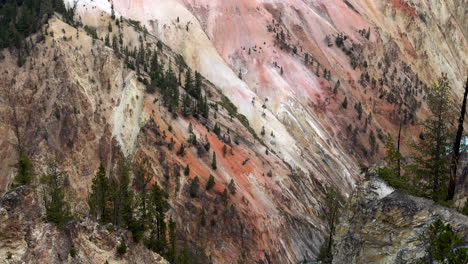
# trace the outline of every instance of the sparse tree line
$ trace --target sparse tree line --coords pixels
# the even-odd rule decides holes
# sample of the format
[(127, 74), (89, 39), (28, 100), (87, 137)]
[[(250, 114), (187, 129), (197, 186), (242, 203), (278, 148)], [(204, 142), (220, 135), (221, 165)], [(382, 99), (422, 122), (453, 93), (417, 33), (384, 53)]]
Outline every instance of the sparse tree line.
[[(125, 160), (120, 160), (114, 175), (108, 178), (104, 167), (101, 164), (92, 183), (88, 200), (90, 211), (90, 215), (101, 224), (111, 223), (115, 225), (128, 229), (132, 232), (134, 241), (138, 242), (142, 241), (146, 247), (156, 252), (165, 257), (168, 261), (172, 262), (176, 261), (176, 227), (175, 223), (172, 219), (166, 220), (166, 214), (169, 209), (169, 205), (167, 201), (167, 194), (156, 182), (152, 183), (153, 177), (146, 162), (142, 162), (131, 167), (130, 163)], [(131, 181), (131, 174), (133, 174), (133, 181)]]
[[(209, 107), (206, 93), (203, 92), (203, 83), (201, 74), (195, 71), (194, 76), (180, 55), (176, 55), (175, 64), (179, 74), (175, 72), (170, 63), (166, 66), (162, 58), (164, 44), (160, 41), (157, 42), (156, 49), (152, 51), (148, 44), (144, 45), (148, 33), (146, 28), (141, 28), (138, 22), (130, 20), (126, 21), (135, 26), (136, 29), (143, 32), (143, 37), (139, 36), (139, 48), (135, 46), (132, 50), (125, 46), (121, 29), (124, 19), (115, 19), (118, 31), (113, 33), (113, 28), (111, 22), (108, 27), (108, 33), (103, 40), (106, 46), (112, 47), (117, 55), (123, 57), (125, 65), (136, 72), (138, 76), (138, 80), (145, 84), (147, 93), (161, 92), (162, 98), (162, 103), (175, 118), (179, 109), (184, 116), (188, 116), (209, 118)], [(86, 32), (94, 38), (99, 38), (95, 29), (85, 26)], [(179, 87), (183, 87), (185, 92), (181, 95)], [(182, 82), (182, 76), (185, 72), (185, 83)]]
[[(111, 173), (106, 173), (106, 169), (100, 165), (92, 181), (91, 189), (88, 194), (89, 216), (102, 225), (111, 224), (118, 227), (127, 229), (132, 232), (133, 241), (137, 243), (141, 242), (149, 249), (159, 254), (172, 263), (191, 263), (186, 244), (182, 249), (177, 249), (176, 225), (172, 218), (168, 219), (167, 212), (170, 207), (167, 201), (168, 195), (154, 180), (146, 161), (134, 164), (122, 158)], [(67, 173), (59, 168), (58, 163), (54, 160), (47, 160), (45, 173), (39, 179), (38, 192), (42, 197), (45, 208), (45, 221), (56, 224), (60, 228), (65, 228), (68, 223), (74, 219), (66, 192), (69, 187), (68, 177)], [(21, 155), (16, 166), (17, 172), (12, 187), (23, 185), (32, 185), (35, 175), (32, 163), (27, 155)], [(126, 245), (124, 240), (117, 248), (117, 255), (123, 255), (126, 251)]]
[[(409, 157), (404, 157), (400, 151), (402, 142), (401, 135), (401, 124), (397, 137), (397, 143), (394, 142), (392, 135), (388, 135), (386, 141), (386, 167), (379, 169), (378, 175), (385, 180), (393, 187), (404, 191), (410, 194), (433, 199), (435, 202), (450, 206), (454, 197), (457, 167), (459, 161), (464, 119), (466, 111), (468, 88), (468, 80), (458, 120), (458, 129), (455, 137), (451, 127), (455, 118), (453, 114), (454, 103), (450, 98), (450, 86), (446, 74), (441, 79), (428, 91), (427, 98), (431, 114), (422, 124), (423, 130), (419, 137), (419, 141), (413, 141), (409, 142), (412, 152)], [(426, 255), (417, 263), (440, 263), (463, 264), (468, 261), (468, 249), (459, 247), (463, 241), (455, 232), (451, 226), (439, 219), (430, 225), (426, 231), (421, 235), (420, 239), (426, 246)], [(327, 233), (319, 254), (319, 259), (324, 263), (331, 263), (333, 259), (333, 238), (338, 220), (339, 213), (343, 205), (343, 201), (339, 193), (334, 188), (328, 188), (325, 194), (323, 210), (321, 216), (325, 223)], [(468, 215), (468, 201), (462, 210), (463, 214)], [(360, 107), (358, 103), (355, 107), (359, 115)]]
[[(28, 38), (31, 34), (38, 32), (42, 34), (41, 28), (53, 14), (55, 12), (61, 14), (65, 21), (72, 24), (73, 22), (74, 8), (66, 9), (63, 0), (25, 0), (21, 1), (11, 0), (0, 1), (0, 49), (7, 48), (16, 53), (18, 66), (22, 66), (35, 43), (32, 39)], [(39, 37), (37, 40), (39, 41), (44, 38)]]
[(408, 192), (417, 195), (426, 197), (442, 203), (453, 200), (454, 183), (454, 179), (451, 175), (455, 176), (456, 171), (453, 171), (453, 165), (458, 164), (460, 152), (463, 129), (463, 121), (465, 113), (466, 103), (466, 98), (461, 107), (457, 136), (455, 137), (453, 125), (457, 116), (453, 110), (456, 105), (451, 99), (450, 95), (451, 89), (446, 75), (444, 75), (432, 88), (428, 90), (427, 98), (430, 114), (426, 120), (422, 122), (422, 131), (417, 141), (412, 141), (408, 142), (409, 146), (412, 150), (409, 157), (404, 157), (400, 151), (402, 142), (401, 135), (401, 127), (398, 134), (397, 145), (395, 145), (392, 135), (388, 135), (385, 146), (386, 150), (386, 155), (387, 167), (379, 170), (379, 174), (391, 184)]
[[(460, 150), (465, 150), (461, 143), (463, 132), (463, 124), (466, 111), (466, 104), (468, 89), (468, 80), (465, 89), (464, 98), (461, 107), (456, 137), (452, 126), (456, 118), (453, 109), (456, 104), (450, 98), (451, 89), (446, 75), (443, 75), (435, 85), (428, 91), (427, 100), (430, 111), (429, 117), (422, 123), (423, 129), (418, 141), (409, 142), (412, 151), (409, 157), (404, 157), (400, 151), (401, 139), (401, 125), (396, 145), (394, 141), (392, 135), (388, 135), (386, 143), (386, 167), (379, 169), (378, 174), (393, 187), (413, 195), (425, 197), (447, 206), (453, 206), (457, 169), (460, 159)], [(427, 232), (422, 239), (428, 244), (426, 256), (420, 260), (420, 263), (455, 263), (466, 263), (468, 259), (468, 248), (457, 248), (462, 242), (450, 225), (446, 225), (439, 219), (431, 225)], [(468, 216), (468, 200), (460, 211)]]

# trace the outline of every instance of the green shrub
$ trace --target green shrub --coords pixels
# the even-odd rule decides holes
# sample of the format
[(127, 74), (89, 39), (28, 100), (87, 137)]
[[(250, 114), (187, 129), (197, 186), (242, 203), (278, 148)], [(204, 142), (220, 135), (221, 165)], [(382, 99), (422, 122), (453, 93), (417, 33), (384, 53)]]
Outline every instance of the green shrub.
[(120, 256), (124, 256), (122, 255), (126, 254), (127, 250), (127, 247), (125, 241), (122, 241), (117, 247), (117, 254)]
[(73, 258), (75, 258), (77, 254), (77, 252), (76, 248), (72, 247), (70, 250), (70, 256)]
[(395, 189), (401, 190), (411, 195), (423, 197), (427, 197), (427, 196), (423, 191), (416, 187), (404, 176), (398, 177), (398, 173), (393, 170), (389, 168), (385, 167), (378, 170), (378, 176), (385, 181), (392, 187)]

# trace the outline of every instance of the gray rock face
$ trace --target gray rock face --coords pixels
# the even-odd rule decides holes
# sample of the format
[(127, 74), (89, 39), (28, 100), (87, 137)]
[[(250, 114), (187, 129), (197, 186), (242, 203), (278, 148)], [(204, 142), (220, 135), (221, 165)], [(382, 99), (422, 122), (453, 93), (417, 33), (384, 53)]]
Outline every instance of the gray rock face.
[(445, 222), (451, 224), (454, 229), (463, 239), (466, 245), (468, 241), (468, 217), (459, 213), (455, 210), (435, 204), (429, 200), (408, 195), (399, 191), (395, 191), (378, 178), (372, 178), (359, 186), (354, 192), (337, 228), (334, 247), (335, 253), (333, 263), (415, 263), (417, 259), (424, 256), (426, 246), (419, 238), (432, 222), (440, 218)]
[[(168, 264), (161, 256), (145, 248), (141, 243), (137, 244), (129, 242), (130, 233), (122, 230), (115, 230), (110, 226), (101, 226), (88, 219), (78, 222), (71, 222), (62, 230), (51, 224), (43, 222), (43, 216), (39, 200), (32, 189), (22, 186), (6, 194), (0, 200), (0, 263), (97, 263), (101, 264), (106, 262), (113, 263), (147, 263)], [(129, 248), (123, 257), (116, 257), (116, 248), (122, 239), (125, 239)], [(73, 247), (76, 251), (76, 256), (72, 257), (70, 253)]]

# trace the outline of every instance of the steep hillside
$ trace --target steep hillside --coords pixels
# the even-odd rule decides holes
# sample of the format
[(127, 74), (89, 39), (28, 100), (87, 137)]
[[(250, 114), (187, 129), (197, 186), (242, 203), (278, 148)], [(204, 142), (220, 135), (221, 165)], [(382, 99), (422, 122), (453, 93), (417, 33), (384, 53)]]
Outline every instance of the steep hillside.
[[(181, 244), (189, 243), (193, 255), (209, 255), (217, 262), (233, 262), (240, 259), (279, 262), (294, 262), (299, 259), (313, 257), (321, 242), (321, 224), (317, 216), (320, 209), (319, 199), (325, 184), (307, 174), (292, 169), (272, 151), (268, 151), (244, 117), (238, 113), (235, 106), (209, 81), (203, 80), (203, 92), (208, 98), (210, 118), (183, 116), (181, 107), (175, 115), (165, 108), (161, 92), (149, 93), (145, 73), (138, 77), (135, 71), (130, 69), (123, 56), (101, 40), (93, 39), (93, 33), (88, 34), (81, 27), (75, 28), (54, 17), (43, 30), (47, 32), (43, 40), (33, 35), (32, 40), (39, 39), (23, 67), (16, 67), (15, 56), (5, 50), (1, 65), (3, 93), (2, 110), (2, 147), (2, 189), (9, 189), (15, 172), (17, 138), (14, 132), (19, 126), (21, 140), (35, 163), (37, 175), (34, 183), (38, 185), (47, 159), (56, 158), (67, 173), (67, 200), (71, 202), (73, 211), (77, 217), (88, 215), (87, 201), (92, 179), (100, 163), (104, 164), (110, 177), (115, 173), (115, 166), (121, 157), (129, 157), (135, 162), (145, 160), (149, 163), (154, 180), (168, 192), (171, 207), (169, 214), (177, 224)], [(122, 20), (119, 27), (106, 14), (96, 22), (97, 36), (105, 39), (110, 21), (117, 37), (122, 31), (123, 45), (131, 49), (140, 41), (149, 50), (158, 50), (160, 62), (178, 72), (178, 56), (165, 46), (158, 47), (156, 39), (133, 22)], [(189, 187), (196, 176), (200, 182), (200, 189), (196, 198), (190, 198)], [(204, 187), (210, 175), (214, 175), (216, 184), (212, 190), (206, 192)], [(222, 193), (232, 181), (236, 191), (229, 194), (228, 200), (224, 200)], [(211, 167), (213, 151), (217, 154), (217, 170)], [(176, 155), (183, 143), (186, 147), (184, 155)], [(190, 165), (190, 173), (186, 177), (182, 169)], [(187, 69), (183, 68), (182, 83)], [(183, 88), (179, 87), (181, 94), (185, 93)], [(214, 134), (217, 125), (220, 131)]]
[[(425, 115), (424, 88), (431, 85), (443, 72), (448, 73), (456, 96), (461, 96), (467, 65), (466, 31), (463, 27), (463, 3), (440, 1), (425, 1), (415, 6), (407, 1), (298, 1), (113, 1), (115, 10), (125, 16), (141, 21), (153, 32), (184, 57), (190, 66), (198, 70), (225, 92), (248, 118), (256, 132), (264, 127), (282, 135), (271, 142), (266, 140), (267, 144), (291, 164), (341, 185), (355, 173), (355, 160), (367, 165), (381, 157), (384, 134), (396, 131), (400, 121), (404, 124), (403, 134), (407, 141), (420, 129), (416, 126)], [(325, 155), (333, 165), (321, 164), (319, 156)], [(342, 107), (346, 97), (348, 108)], [(330, 171), (327, 167), (341, 168)], [(343, 155), (352, 158), (343, 160)], [(342, 180), (336, 180), (339, 174)]]
[[(135, 163), (146, 162), (153, 177), (152, 182), (164, 187), (170, 206), (168, 217), (176, 221), (178, 243), (189, 247), (191, 256), (215, 263), (295, 263), (316, 258), (323, 239), (324, 224), (320, 218), (325, 189), (334, 185), (347, 197), (361, 178), (358, 165), (368, 165), (382, 158), (385, 134), (395, 133), (402, 123), (404, 141), (417, 137), (421, 120), (426, 116), (425, 89), (444, 72), (448, 73), (455, 96), (460, 96), (467, 70), (466, 19), (467, 0), (396, 1), (338, 0), (237, 1), (177, 0), (65, 0), (67, 7), (74, 12), (75, 27), (65, 23), (67, 19), (57, 14), (37, 33), (30, 38), (32, 48), (23, 65), (18, 66), (16, 49), (2, 49), (0, 55), (0, 191), (6, 192), (12, 186), (19, 145), (23, 145), (36, 166), (35, 186), (40, 190), (40, 177), (47, 159), (55, 158), (67, 173), (67, 196), (77, 217), (87, 216), (89, 211), (87, 200), (93, 177), (102, 162), (110, 179), (116, 172), (116, 164), (124, 157)], [(178, 82), (171, 95), (161, 89), (162, 76), (153, 73), (153, 57), (165, 72), (171, 69)], [(201, 92), (194, 94), (187, 83), (188, 71), (194, 76), (199, 72)], [(204, 190), (211, 174), (215, 182), (213, 189)], [(193, 186), (198, 180), (200, 185), (193, 196)], [(185, 175), (184, 170), (188, 165), (191, 171)]]

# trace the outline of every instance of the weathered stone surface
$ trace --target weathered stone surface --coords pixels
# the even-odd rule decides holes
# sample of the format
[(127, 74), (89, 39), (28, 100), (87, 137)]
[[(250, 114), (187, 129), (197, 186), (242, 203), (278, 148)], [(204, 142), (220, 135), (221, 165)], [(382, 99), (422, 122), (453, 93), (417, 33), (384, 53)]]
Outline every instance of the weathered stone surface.
[(395, 191), (388, 186), (380, 179), (373, 177), (368, 181), (363, 183), (356, 188), (337, 228), (334, 245), (335, 253), (333, 263), (382, 263), (393, 264), (416, 263), (417, 259), (424, 256), (426, 245), (419, 239), (430, 224), (439, 218), (445, 222), (451, 224), (454, 229), (464, 240), (468, 245), (468, 217), (459, 213), (453, 209), (438, 205), (429, 200), (409, 195), (399, 191)]
[[(7, 193), (0, 200), (0, 263), (9, 263), (13, 264), (20, 263), (92, 263), (103, 264), (106, 260), (110, 263), (147, 263), (168, 264), (161, 256), (145, 248), (141, 243), (137, 244), (131, 242), (130, 233), (119, 229), (113, 230), (112, 226), (101, 226), (91, 220), (73, 221), (61, 230), (52, 224), (43, 222), (40, 205), (32, 189), (22, 186)], [(116, 256), (116, 247), (124, 238), (128, 246), (127, 254), (122, 257)], [(71, 257), (70, 252), (71, 248), (76, 248), (76, 257)]]

